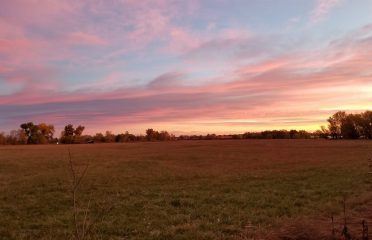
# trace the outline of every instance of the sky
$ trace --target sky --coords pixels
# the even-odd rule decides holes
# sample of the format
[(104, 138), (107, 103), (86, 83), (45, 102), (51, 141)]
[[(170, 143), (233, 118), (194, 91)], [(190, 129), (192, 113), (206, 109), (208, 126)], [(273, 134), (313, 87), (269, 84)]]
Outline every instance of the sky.
[(234, 133), (272, 129), (296, 129), (315, 130), (326, 123), (327, 117), (339, 110), (358, 112), (372, 109), (372, 0), (366, 0), (124, 0), (0, 0), (0, 132), (18, 128), (21, 123), (31, 121), (37, 123), (44, 122), (54, 124), (59, 132), (65, 124), (84, 125), (87, 133), (103, 132), (109, 130), (118, 133), (126, 131), (139, 134), (150, 128), (168, 131), (175, 134)]

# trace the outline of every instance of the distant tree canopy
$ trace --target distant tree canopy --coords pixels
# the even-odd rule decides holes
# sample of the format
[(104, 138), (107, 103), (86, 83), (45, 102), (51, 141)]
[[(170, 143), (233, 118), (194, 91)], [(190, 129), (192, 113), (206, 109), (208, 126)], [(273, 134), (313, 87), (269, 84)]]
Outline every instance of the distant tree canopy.
[(127, 131), (124, 133), (123, 133), (116, 135), (115, 141), (118, 142), (129, 142), (136, 141), (137, 137), (135, 135), (131, 134)]
[(291, 131), (285, 130), (266, 130), (268, 131), (256, 132), (248, 132), (243, 134), (242, 138), (245, 139), (304, 139), (317, 137), (317, 138), (321, 137), (316, 133), (310, 133), (304, 130), (289, 130)]
[(9, 145), (27, 144), (27, 137), (23, 130), (21, 129), (17, 130), (12, 130), (8, 135), (4, 133), (0, 133), (0, 144), (2, 145), (11, 144)]
[[(45, 123), (41, 123), (37, 125), (36, 125), (32, 122), (28, 122), (20, 125), (21, 130), (22, 130), (24, 135), (22, 137), (20, 132), (16, 133), (18, 134), (18, 141), (22, 142), (24, 137), (26, 138), (26, 143), (29, 144), (41, 144), (50, 143), (54, 141), (53, 136), (55, 131), (53, 125), (49, 125)], [(15, 134), (14, 131), (13, 134)]]
[(356, 114), (348, 114), (342, 111), (334, 113), (328, 120), (328, 128), (330, 135), (333, 139), (338, 139), (342, 138), (349, 139), (355, 139), (359, 138), (372, 139), (372, 111), (367, 111), (362, 113)]
[(152, 129), (147, 129), (146, 132), (146, 139), (149, 141), (167, 141), (174, 140), (175, 138), (175, 136), (170, 134), (166, 131), (163, 131), (159, 132)]
[(65, 126), (63, 132), (62, 130), (61, 135), (60, 142), (65, 144), (82, 143), (82, 134), (85, 128), (84, 126), (79, 125), (78, 127), (74, 128), (75, 127), (71, 124), (69, 124)]

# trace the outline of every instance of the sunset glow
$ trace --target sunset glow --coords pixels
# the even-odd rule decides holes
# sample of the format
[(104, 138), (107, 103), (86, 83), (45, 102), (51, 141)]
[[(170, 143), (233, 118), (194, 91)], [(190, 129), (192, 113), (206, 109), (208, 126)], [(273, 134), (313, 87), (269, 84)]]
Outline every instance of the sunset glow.
[(165, 0), (104, 0), (81, 1), (73, 0), (0, 0), (0, 132), (18, 128), (21, 123), (28, 121), (53, 123), (59, 131), (67, 123), (86, 125), (87, 133), (103, 131), (143, 133), (149, 127), (177, 134), (188, 133), (233, 133), (271, 129), (296, 129), (315, 130), (326, 123), (327, 117), (339, 110), (358, 112), (372, 109), (372, 1), (368, 0), (191, 0), (187, 1)]

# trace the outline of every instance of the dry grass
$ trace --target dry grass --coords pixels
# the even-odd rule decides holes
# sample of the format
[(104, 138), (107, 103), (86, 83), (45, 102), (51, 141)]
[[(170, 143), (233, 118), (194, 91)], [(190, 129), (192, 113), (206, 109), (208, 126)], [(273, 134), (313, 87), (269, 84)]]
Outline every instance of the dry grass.
[[(244, 141), (194, 141), (184, 142), (78, 145), (71, 146), (75, 167), (84, 169), (86, 162), (90, 162), (89, 170), (84, 178), (79, 196), (83, 202), (94, 200), (89, 213), (93, 218), (99, 216), (100, 206), (110, 204), (114, 207), (98, 225), (95, 230), (97, 239), (232, 239), (238, 236), (248, 239), (258, 228), (265, 237), (271, 236), (280, 239), (300, 239), (307, 229), (316, 234), (311, 219), (341, 212), (340, 200), (345, 193), (350, 197), (350, 211), (361, 212), (370, 201), (370, 197), (360, 197), (371, 189), (372, 180), (367, 171), (367, 160), (372, 154), (372, 142), (362, 141), (284, 140), (249, 140)], [(71, 223), (71, 195), (69, 181), (70, 177), (66, 146), (51, 145), (47, 146), (0, 146), (0, 239), (65, 239), (73, 230)], [(295, 218), (309, 221), (300, 229), (291, 227)], [(288, 235), (301, 236), (294, 238), (282, 238)]]
[[(362, 239), (362, 221), (364, 220), (371, 228), (372, 220), (372, 194), (368, 192), (355, 198), (346, 201), (346, 214), (345, 216), (340, 206), (337, 212), (335, 210), (333, 213), (325, 212), (314, 213), (310, 216), (303, 216), (288, 218), (284, 220), (273, 229), (264, 233), (264, 239), (271, 240), (344, 240), (345, 238), (342, 234), (342, 230), (344, 226), (344, 221), (346, 216), (346, 224), (348, 231), (352, 237), (352, 239)], [(335, 202), (335, 205), (344, 205), (340, 202)], [(333, 216), (333, 227), (331, 217), (331, 216)], [(332, 234), (332, 229), (334, 230), (334, 234)], [(256, 238), (260, 235), (256, 234)]]
[(266, 239), (271, 240), (278, 240), (276, 239), (285, 240), (332, 240), (331, 228), (332, 230), (331, 225), (329, 221), (322, 220), (314, 221), (316, 220), (311, 220), (304, 218), (295, 218), (285, 223), (276, 231), (269, 233), (266, 237)]

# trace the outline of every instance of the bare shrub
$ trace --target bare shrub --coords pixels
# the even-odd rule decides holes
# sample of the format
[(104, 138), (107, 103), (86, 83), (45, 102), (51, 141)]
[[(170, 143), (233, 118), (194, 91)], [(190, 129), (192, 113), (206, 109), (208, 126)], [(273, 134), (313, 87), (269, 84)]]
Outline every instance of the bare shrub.
[[(72, 239), (77, 240), (97, 239), (101, 239), (99, 236), (97, 226), (98, 224), (103, 222), (105, 217), (108, 213), (113, 207), (113, 205), (108, 203), (107, 199), (105, 199), (100, 203), (97, 201), (95, 201), (90, 197), (88, 201), (80, 205), (81, 198), (79, 202), (78, 195), (84, 178), (90, 165), (89, 160), (83, 168), (82, 171), (78, 172), (73, 162), (70, 149), (68, 149), (69, 167), (70, 172), (72, 180), (71, 189), (72, 206), (73, 212), (72, 224), (73, 226)], [(96, 211), (95, 217), (89, 214), (91, 210), (93, 204), (97, 210)], [(85, 207), (80, 207), (81, 205), (85, 205)]]
[(77, 174), (74, 164), (72, 160), (71, 153), (70, 149), (68, 149), (69, 164), (72, 180), (72, 187), (71, 191), (72, 195), (73, 213), (73, 226), (74, 230), (73, 235), (73, 239), (82, 240), (86, 239), (88, 235), (89, 231), (91, 227), (88, 222), (88, 212), (90, 208), (90, 206), (91, 200), (89, 200), (86, 208), (83, 212), (83, 218), (82, 220), (78, 219), (80, 218), (80, 212), (81, 212), (78, 206), (77, 200), (77, 196), (80, 184), (85, 176), (89, 166), (89, 162), (88, 161), (84, 169), (80, 175)]

